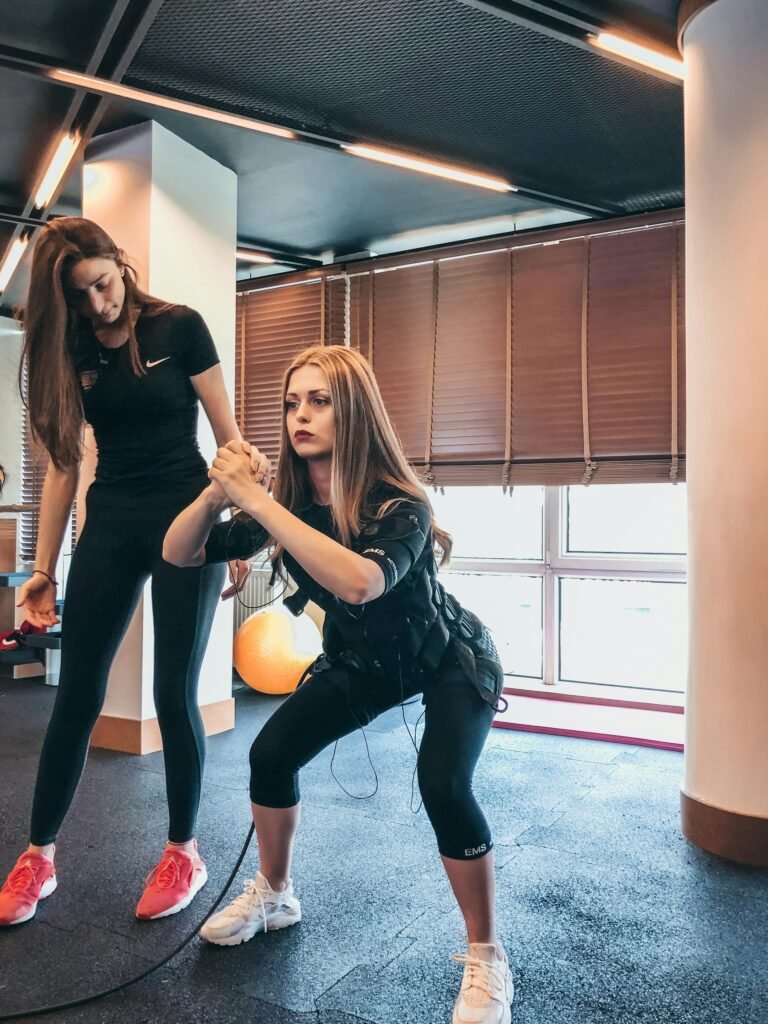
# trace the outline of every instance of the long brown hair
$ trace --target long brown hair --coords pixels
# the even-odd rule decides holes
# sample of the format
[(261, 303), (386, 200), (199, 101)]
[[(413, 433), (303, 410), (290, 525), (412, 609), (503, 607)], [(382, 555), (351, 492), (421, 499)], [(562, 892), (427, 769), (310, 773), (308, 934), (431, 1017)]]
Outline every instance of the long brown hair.
[[(292, 361), (283, 378), (282, 396), (285, 400), (293, 372), (306, 365), (317, 366), (327, 378), (335, 420), (336, 436), (331, 463), (331, 511), (342, 543), (348, 547), (367, 522), (380, 517), (402, 500), (412, 499), (423, 503), (430, 509), (432, 533), (442, 565), (449, 559), (453, 538), (436, 524), (426, 492), (408, 462), (387, 411), (370, 364), (355, 350), (340, 345), (308, 347)], [(295, 513), (312, 502), (311, 484), (306, 461), (296, 454), (290, 442), (285, 414), (283, 410), (280, 451), (274, 489), (275, 499)], [(376, 506), (370, 503), (377, 486), (383, 483), (400, 495)], [(281, 569), (283, 549), (277, 544), (272, 555), (273, 565)]]
[[(28, 408), (32, 435), (47, 451), (57, 469), (76, 468), (80, 461), (83, 412), (74, 361), (75, 343), (84, 318), (68, 307), (65, 295), (65, 276), (75, 264), (85, 259), (102, 258), (113, 260), (124, 273), (125, 299), (119, 323), (126, 328), (128, 353), (132, 370), (138, 376), (144, 374), (134, 327), (134, 315), (157, 314), (170, 306), (147, 294), (137, 286), (135, 272), (124, 253), (97, 223), (83, 218), (61, 217), (50, 221), (43, 227), (35, 245), (26, 304), (20, 315), (26, 331), (18, 380)], [(23, 385), (26, 368), (26, 390)]]

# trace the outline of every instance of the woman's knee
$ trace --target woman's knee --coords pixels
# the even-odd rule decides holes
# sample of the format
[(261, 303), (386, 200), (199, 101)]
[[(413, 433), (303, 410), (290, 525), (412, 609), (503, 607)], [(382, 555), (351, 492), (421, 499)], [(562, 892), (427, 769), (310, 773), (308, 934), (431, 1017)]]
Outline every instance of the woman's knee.
[(82, 687), (79, 691), (76, 687), (68, 687), (58, 692), (51, 719), (50, 728), (57, 728), (69, 734), (74, 734), (84, 731), (90, 732), (94, 726), (102, 710), (104, 699), (103, 693), (95, 688)]
[(279, 744), (272, 739), (269, 730), (263, 729), (253, 742), (249, 752), (250, 774), (250, 794), (253, 802), (265, 806), (278, 807), (291, 806), (298, 802), (298, 776), (299, 766), (294, 759), (286, 755), (290, 753), (285, 744)]
[(154, 695), (155, 710), (160, 726), (171, 726), (176, 722), (189, 720), (192, 713), (197, 711), (197, 703), (192, 704), (187, 698), (182, 686), (156, 687)]
[(294, 760), (291, 756), (290, 746), (276, 735), (274, 730), (268, 728), (269, 722), (254, 739), (249, 752), (249, 761), (252, 774), (269, 774), (286, 771), (291, 773), (297, 770), (299, 766), (294, 764)]
[(447, 817), (454, 815), (462, 809), (467, 803), (473, 801), (471, 781), (460, 777), (449, 772), (442, 773), (438, 772), (419, 770), (418, 777), (420, 792), (426, 811), (431, 818), (436, 815)]

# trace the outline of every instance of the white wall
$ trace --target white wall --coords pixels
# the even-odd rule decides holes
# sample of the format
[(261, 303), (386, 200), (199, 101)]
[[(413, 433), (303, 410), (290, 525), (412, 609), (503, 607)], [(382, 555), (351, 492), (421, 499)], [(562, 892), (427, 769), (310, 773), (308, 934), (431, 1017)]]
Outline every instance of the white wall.
[(21, 502), (21, 481), (23, 408), (18, 387), (18, 371), (22, 345), (22, 334), (16, 321), (0, 316), (0, 462), (7, 471), (8, 479), (0, 500), (0, 504), (15, 504)]
[[(237, 175), (154, 122), (104, 135), (89, 150), (84, 170), (83, 215), (99, 222), (128, 254), (138, 271), (140, 284), (156, 296), (190, 306), (201, 313), (214, 337), (231, 398), (234, 384), (235, 332), (235, 261), (237, 197)], [(114, 661), (104, 714), (141, 720), (154, 717), (152, 693), (153, 632), (150, 600), (146, 596)], [(199, 701), (201, 706), (231, 697), (232, 639), (232, 602), (219, 605), (200, 676)], [(209, 459), (215, 451), (212, 433), (200, 411), (200, 442), (204, 456)]]

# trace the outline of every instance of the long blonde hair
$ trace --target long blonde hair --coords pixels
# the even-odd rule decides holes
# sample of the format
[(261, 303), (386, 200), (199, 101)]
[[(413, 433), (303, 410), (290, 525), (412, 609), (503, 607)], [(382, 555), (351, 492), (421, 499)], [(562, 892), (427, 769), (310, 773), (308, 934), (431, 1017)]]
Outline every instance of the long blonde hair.
[[(331, 462), (331, 511), (342, 545), (349, 547), (366, 523), (382, 516), (400, 501), (410, 499), (424, 503), (430, 510), (432, 533), (441, 564), (447, 563), (452, 546), (452, 537), (437, 525), (426, 492), (408, 462), (387, 411), (370, 364), (357, 351), (340, 345), (316, 346), (303, 350), (288, 367), (283, 377), (282, 396), (285, 400), (293, 373), (305, 365), (317, 366), (326, 376), (335, 418), (336, 436)], [(297, 455), (291, 444), (283, 409), (280, 450), (274, 491), (275, 499), (295, 514), (312, 502), (311, 484), (306, 460)], [(372, 503), (374, 491), (382, 483), (401, 495), (378, 505)], [(283, 548), (277, 544), (271, 557), (276, 568), (281, 569)]]
[(128, 336), (127, 346), (132, 370), (138, 377), (144, 374), (131, 312), (153, 316), (171, 305), (151, 296), (137, 286), (133, 269), (125, 254), (97, 223), (83, 218), (61, 217), (48, 222), (42, 229), (35, 245), (26, 308), (18, 314), (23, 321), (25, 336), (18, 381), (23, 395), (24, 369), (26, 365), (26, 398), (32, 435), (47, 451), (57, 469), (73, 469), (80, 463), (83, 410), (74, 364), (74, 349), (82, 318), (67, 306), (64, 277), (75, 264), (85, 259), (104, 258), (113, 260), (124, 272), (125, 296), (121, 319)]

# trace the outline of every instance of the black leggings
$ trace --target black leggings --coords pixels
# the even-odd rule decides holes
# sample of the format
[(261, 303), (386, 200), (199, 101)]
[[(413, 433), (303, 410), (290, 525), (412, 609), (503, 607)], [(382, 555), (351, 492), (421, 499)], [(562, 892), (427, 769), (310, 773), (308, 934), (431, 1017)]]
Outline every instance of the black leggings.
[(163, 742), (171, 841), (181, 843), (193, 838), (204, 764), (205, 737), (197, 702), (198, 677), (225, 572), (223, 564), (197, 568), (177, 568), (162, 560), (163, 537), (180, 508), (124, 509), (104, 508), (89, 504), (86, 523), (74, 553), (67, 582), (62, 620), (63, 646), (58, 691), (41, 754), (32, 810), (30, 842), (41, 846), (54, 842), (76, 791), (86, 759), (90, 735), (103, 705), (110, 667), (148, 576), (152, 576), (152, 603), (155, 634), (154, 663), (154, 699)]
[(251, 777), (250, 794), (254, 804), (276, 808), (292, 807), (299, 802), (298, 771), (333, 741), (367, 724), (383, 712), (422, 691), (425, 705), (425, 726), (417, 761), (419, 786), (424, 805), (437, 838), (439, 853), (448, 858), (466, 860), (483, 856), (493, 847), (489, 827), (472, 791), (472, 775), (490, 729), (494, 712), (464, 675), (450, 650), (437, 675), (426, 682), (401, 684), (400, 679), (351, 671), (339, 664), (314, 674), (277, 709), (261, 730), (250, 750)]

